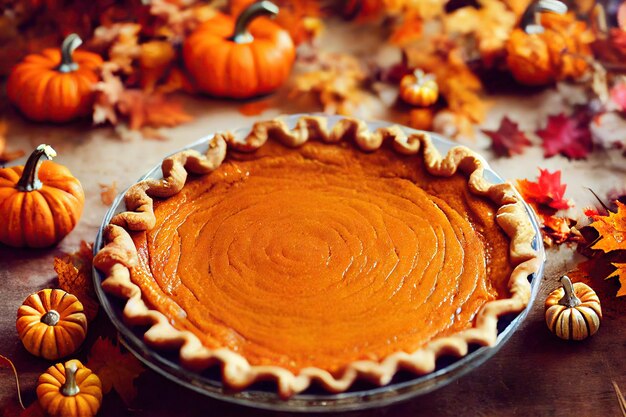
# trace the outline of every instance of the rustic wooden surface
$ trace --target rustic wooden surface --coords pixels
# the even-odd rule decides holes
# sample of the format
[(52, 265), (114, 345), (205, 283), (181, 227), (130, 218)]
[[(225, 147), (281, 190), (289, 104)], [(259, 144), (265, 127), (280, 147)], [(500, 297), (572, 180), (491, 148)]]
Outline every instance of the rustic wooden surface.
[[(579, 261), (572, 248), (562, 247), (548, 252), (546, 270), (537, 300), (524, 324), (492, 359), (466, 376), (435, 392), (387, 408), (345, 414), (352, 416), (550, 416), (621, 416), (612, 381), (626, 391), (626, 300), (613, 298), (617, 287), (614, 282), (593, 282), (600, 294), (605, 316), (598, 334), (583, 343), (567, 343), (551, 335), (543, 321), (543, 302), (548, 292), (557, 287), (559, 277)], [(10, 357), (14, 361), (20, 375), (25, 403), (35, 401), (33, 389), (38, 375), (49, 366), (48, 362), (33, 357), (24, 350), (15, 332), (15, 316), (17, 308), (30, 293), (55, 285), (56, 278), (52, 265), (53, 257), (77, 250), (81, 240), (93, 241), (107, 207), (100, 200), (100, 184), (117, 183), (118, 190), (123, 190), (166, 155), (211, 132), (249, 124), (260, 118), (270, 118), (279, 114), (313, 110), (316, 106), (280, 100), (281, 107), (266, 111), (263, 115), (247, 118), (236, 111), (239, 104), (202, 99), (186, 99), (186, 106), (196, 118), (193, 122), (165, 131), (169, 141), (155, 141), (136, 139), (125, 142), (115, 138), (110, 128), (95, 128), (81, 123), (63, 126), (29, 124), (15, 114), (10, 114), (9, 145), (16, 148), (31, 149), (41, 143), (50, 143), (59, 153), (57, 161), (68, 166), (83, 184), (86, 194), (85, 212), (76, 230), (55, 248), (46, 250), (16, 250), (0, 245), (0, 354)], [(528, 149), (524, 155), (510, 159), (495, 159), (485, 148), (485, 142), (480, 140), (468, 145), (482, 152), (496, 170), (508, 179), (537, 177), (537, 167), (563, 170), (563, 179), (569, 186), (566, 195), (577, 202), (576, 215), (595, 201), (586, 188), (591, 186), (601, 197), (614, 188), (623, 189), (626, 162), (619, 151), (594, 153), (588, 160), (571, 162), (559, 156), (544, 161), (539, 145)], [(140, 387), (136, 408), (128, 412), (116, 395), (107, 397), (99, 416), (195, 416), (214, 415), (218, 416), (278, 415), (219, 402), (188, 391), (151, 372), (147, 372), (137, 380)], [(519, 122), (522, 128), (535, 131), (547, 114), (555, 114), (563, 109), (565, 97), (552, 90), (526, 97), (499, 97), (495, 101), (485, 127), (495, 128), (504, 114)], [(12, 415), (17, 403), (14, 381), (8, 369), (0, 368), (0, 415)], [(374, 112), (374, 117), (389, 118), (394, 116)], [(347, 39), (348, 34), (340, 33), (338, 38)], [(366, 41), (354, 45), (368, 45)]]

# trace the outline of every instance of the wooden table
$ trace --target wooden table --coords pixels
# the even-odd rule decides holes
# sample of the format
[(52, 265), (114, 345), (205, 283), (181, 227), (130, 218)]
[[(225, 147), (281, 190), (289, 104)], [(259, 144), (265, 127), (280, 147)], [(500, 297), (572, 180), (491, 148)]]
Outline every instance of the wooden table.
[[(626, 301), (613, 298), (615, 286), (602, 282), (594, 284), (601, 294), (605, 317), (598, 335), (581, 343), (566, 343), (554, 337), (544, 324), (543, 305), (547, 293), (558, 286), (557, 278), (579, 260), (572, 249), (564, 246), (550, 251), (538, 299), (525, 322), (500, 352), (478, 369), (437, 391), (387, 408), (348, 414), (362, 416), (404, 415), (423, 416), (495, 415), (588, 416), (620, 416), (612, 380), (626, 390)], [(262, 116), (247, 118), (237, 112), (237, 104), (201, 99), (186, 99), (186, 106), (196, 117), (193, 122), (167, 131), (168, 141), (133, 140), (126, 142), (113, 138), (110, 128), (91, 129), (88, 125), (75, 124), (67, 126), (37, 125), (26, 123), (18, 115), (10, 115), (10, 143), (12, 147), (30, 149), (41, 143), (51, 144), (59, 154), (57, 161), (68, 166), (81, 181), (86, 193), (85, 211), (77, 229), (55, 248), (44, 250), (18, 250), (0, 246), (0, 353), (13, 359), (19, 372), (26, 404), (35, 400), (33, 388), (38, 375), (50, 364), (27, 354), (14, 331), (17, 306), (32, 292), (55, 285), (53, 257), (77, 250), (81, 240), (93, 241), (107, 207), (101, 203), (99, 184), (116, 182), (119, 190), (123, 190), (167, 154), (211, 132), (251, 123), (254, 119), (273, 117), (279, 113), (312, 110), (306, 107), (300, 108), (286, 101), (284, 107), (266, 111)], [(576, 200), (578, 213), (594, 199), (584, 187), (591, 185), (600, 196), (623, 183), (623, 158), (617, 153), (595, 153), (586, 161), (569, 162), (560, 156), (544, 161), (540, 147), (531, 148), (522, 156), (511, 159), (494, 159), (482, 141), (468, 144), (482, 152), (505, 178), (536, 178), (537, 168), (563, 169), (564, 182), (570, 184), (567, 195)], [(218, 415), (223, 416), (276, 415), (216, 401), (188, 391), (151, 372), (147, 372), (137, 381), (142, 385), (135, 410), (126, 412), (122, 403), (115, 395), (107, 397), (99, 416), (137, 415), (144, 416)], [(535, 130), (547, 114), (557, 113), (562, 106), (554, 90), (522, 99), (518, 97), (499, 97), (486, 125), (496, 127), (502, 115), (507, 114), (528, 130)], [(15, 409), (16, 399), (14, 381), (7, 369), (0, 369), (0, 407), (5, 407), (4, 415)], [(107, 320), (102, 311), (99, 320)]]

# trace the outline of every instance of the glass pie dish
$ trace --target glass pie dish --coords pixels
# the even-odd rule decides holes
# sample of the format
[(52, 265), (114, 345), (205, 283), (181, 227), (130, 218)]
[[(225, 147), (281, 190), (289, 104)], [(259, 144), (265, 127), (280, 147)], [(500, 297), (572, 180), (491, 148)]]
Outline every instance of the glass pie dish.
[[(404, 371), (398, 373), (388, 385), (381, 387), (365, 382), (357, 382), (348, 391), (338, 394), (331, 394), (314, 387), (285, 400), (280, 398), (271, 382), (258, 382), (243, 391), (235, 392), (224, 387), (220, 377), (219, 366), (215, 366), (204, 372), (194, 372), (182, 367), (177, 355), (152, 348), (142, 340), (145, 329), (127, 326), (124, 322), (122, 313), (125, 302), (104, 292), (101, 287), (102, 275), (94, 269), (95, 288), (102, 306), (118, 330), (123, 344), (149, 367), (178, 383), (208, 396), (244, 405), (274, 410), (295, 411), (323, 411), (334, 412), (383, 406), (431, 391), (448, 383), (477, 367), (496, 353), (523, 321), (537, 293), (543, 265), (536, 272), (528, 277), (531, 284), (531, 296), (527, 307), (520, 313), (501, 316), (498, 322), (498, 336), (495, 344), (489, 348), (471, 344), (469, 353), (461, 358), (443, 356), (438, 359), (435, 371), (420, 377)], [(123, 193), (118, 196), (105, 216), (94, 246), (94, 251), (98, 252), (103, 246), (103, 229), (114, 215), (126, 210)], [(535, 233), (533, 244), (542, 263), (544, 259), (543, 247), (538, 226), (531, 208), (524, 206)], [(455, 144), (435, 134), (431, 134), (433, 144), (441, 154), (446, 154)], [(205, 152), (212, 136), (207, 136), (184, 148)], [(487, 166), (483, 176), (491, 183), (496, 184), (505, 182)], [(157, 179), (162, 177), (160, 163), (140, 179), (152, 178)], [(292, 129), (302, 114), (283, 117), (286, 124)], [(373, 130), (392, 125), (386, 121), (368, 122), (368, 127)], [(245, 136), (251, 128), (250, 127), (234, 130), (236, 136)], [(329, 124), (335, 124), (341, 117), (328, 117)], [(408, 128), (402, 128), (408, 133), (416, 132)]]

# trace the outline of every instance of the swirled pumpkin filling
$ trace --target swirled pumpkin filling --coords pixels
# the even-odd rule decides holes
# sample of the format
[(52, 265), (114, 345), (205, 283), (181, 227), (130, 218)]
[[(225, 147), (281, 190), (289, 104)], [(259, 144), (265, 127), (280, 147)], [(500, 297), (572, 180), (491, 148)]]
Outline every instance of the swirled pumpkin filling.
[(509, 259), (509, 239), (495, 222), (496, 205), (468, 191), (467, 176), (437, 177), (426, 173), (421, 156), (402, 156), (387, 148), (366, 154), (346, 142), (338, 145), (310, 142), (295, 150), (271, 141), (252, 154), (229, 151), (226, 161), (210, 175), (189, 177), (182, 191), (169, 199), (155, 201), (156, 226), (151, 231), (131, 233), (139, 254), (139, 264), (131, 270), (132, 281), (139, 285), (149, 306), (162, 312), (176, 328), (190, 330), (209, 348), (225, 347), (245, 357), (252, 365), (277, 365), (296, 372), (311, 365), (337, 374), (351, 362), (363, 359), (380, 360), (397, 351), (413, 352), (431, 340), (470, 328), (476, 314), (487, 301), (509, 297), (507, 285), (512, 269)]

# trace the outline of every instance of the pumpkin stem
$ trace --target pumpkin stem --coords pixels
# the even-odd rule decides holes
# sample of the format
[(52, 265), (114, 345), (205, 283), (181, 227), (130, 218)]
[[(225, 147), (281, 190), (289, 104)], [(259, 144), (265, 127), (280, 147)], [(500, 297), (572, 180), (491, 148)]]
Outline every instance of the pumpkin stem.
[(566, 4), (559, 0), (539, 0), (532, 3), (526, 10), (521, 19), (521, 25), (525, 32), (529, 34), (536, 34), (544, 32), (544, 28), (541, 22), (541, 17), (542, 13), (554, 13), (562, 15), (566, 13), (568, 9)]
[(68, 361), (65, 365), (65, 375), (66, 379), (60, 390), (64, 396), (75, 396), (81, 391), (76, 382), (76, 373), (78, 369), (77, 364), (73, 361)]
[(44, 157), (49, 160), (57, 155), (53, 148), (49, 145), (41, 144), (33, 152), (28, 159), (25, 166), (21, 177), (17, 183), (16, 188), (21, 191), (26, 191), (28, 192), (40, 189), (43, 185), (38, 177), (39, 169), (42, 162), (40, 158)]
[(74, 71), (78, 69), (78, 64), (74, 61), (72, 57), (74, 50), (78, 48), (82, 43), (82, 39), (76, 34), (74, 33), (67, 36), (64, 40), (61, 47), (61, 62), (57, 69), (59, 72), (66, 73)]
[(581, 304), (581, 300), (575, 295), (575, 293), (572, 282), (568, 276), (564, 275), (560, 280), (563, 287), (565, 293), (563, 297), (559, 300), (558, 304), (571, 308), (575, 307)]
[(59, 322), (60, 318), (60, 317), (59, 313), (55, 310), (50, 310), (44, 314), (41, 318), (40, 321), (45, 324), (49, 326), (54, 326)]
[(232, 36), (229, 39), (236, 43), (242, 44), (247, 43), (251, 43), (254, 39), (247, 29), (251, 21), (260, 16), (265, 15), (273, 17), (277, 15), (279, 11), (279, 7), (270, 1), (265, 0), (263, 1), (255, 2), (242, 11), (236, 20), (234, 32)]

